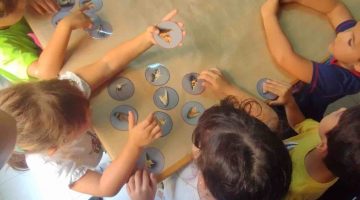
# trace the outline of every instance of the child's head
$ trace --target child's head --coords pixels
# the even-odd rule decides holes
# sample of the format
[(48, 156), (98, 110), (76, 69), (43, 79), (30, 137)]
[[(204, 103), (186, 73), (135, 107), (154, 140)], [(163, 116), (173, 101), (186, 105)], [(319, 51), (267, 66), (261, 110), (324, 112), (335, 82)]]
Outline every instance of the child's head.
[(359, 183), (360, 179), (360, 105), (347, 109), (342, 108), (328, 115), (320, 122), (320, 136), (323, 143), (318, 147), (324, 151), (324, 161), (328, 169), (336, 176), (341, 177), (350, 182)]
[(16, 23), (23, 17), (26, 5), (26, 0), (0, 0), (0, 28), (10, 26)]
[(285, 147), (279, 138), (263, 123), (254, 117), (249, 115), (249, 106), (254, 105), (254, 102), (247, 102), (243, 105), (239, 105), (234, 98), (227, 98), (219, 104), (212, 107), (205, 111), (199, 120), (198, 125), (194, 131), (193, 136), (194, 145), (201, 149), (197, 162), (206, 186), (214, 197), (219, 200), (252, 199), (269, 199), (273, 200), (280, 199), (287, 193), (291, 179), (292, 165), (290, 157)]
[(79, 135), (79, 130), (84, 129), (84, 126), (89, 126), (89, 102), (80, 90), (68, 80), (50, 80), (31, 83), (19, 84), (0, 91), (0, 109), (10, 114), (17, 122), (17, 141), (16, 146), (26, 153), (37, 152), (45, 152), (50, 149), (58, 148), (63, 144), (72, 140)]
[(329, 49), (329, 50), (338, 61), (346, 66), (348, 69), (353, 70), (360, 72), (360, 38), (360, 23), (358, 22), (354, 27), (346, 31), (338, 33), (334, 41), (330, 44)]

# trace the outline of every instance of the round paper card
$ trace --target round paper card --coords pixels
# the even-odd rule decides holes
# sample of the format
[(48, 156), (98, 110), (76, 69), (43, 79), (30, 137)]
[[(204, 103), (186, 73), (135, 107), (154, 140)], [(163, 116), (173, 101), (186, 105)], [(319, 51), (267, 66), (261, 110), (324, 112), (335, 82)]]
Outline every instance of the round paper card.
[(128, 99), (132, 97), (134, 93), (135, 89), (134, 84), (128, 79), (124, 77), (117, 77), (108, 87), (108, 93), (112, 98), (116, 100), (123, 101)]
[(155, 32), (153, 35), (155, 42), (160, 46), (164, 48), (173, 48), (179, 45), (182, 41), (183, 37), (181, 28), (174, 22), (168, 21), (164, 21), (157, 25), (157, 27), (159, 30), (159, 34), (155, 34)]
[(122, 105), (115, 107), (110, 114), (110, 121), (113, 127), (119, 130), (123, 131), (127, 131), (128, 129), (128, 114), (130, 110), (134, 115), (135, 121), (135, 123), (136, 123), (138, 119), (138, 114), (136, 110), (132, 107), (127, 105)]

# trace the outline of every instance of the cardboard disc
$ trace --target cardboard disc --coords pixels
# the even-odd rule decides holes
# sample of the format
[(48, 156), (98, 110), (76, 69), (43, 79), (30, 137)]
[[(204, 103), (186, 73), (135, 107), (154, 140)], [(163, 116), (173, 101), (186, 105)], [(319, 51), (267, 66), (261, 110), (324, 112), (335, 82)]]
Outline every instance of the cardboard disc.
[(96, 16), (91, 16), (90, 19), (91, 19), (93, 23), (93, 27), (92, 28), (87, 30), (88, 34), (94, 39), (104, 39), (112, 35), (113, 31), (112, 26), (107, 22), (101, 19), (100, 17)]
[(154, 113), (154, 115), (158, 121), (159, 124), (162, 132), (162, 137), (166, 136), (167, 135), (171, 132), (173, 125), (173, 123), (171, 117), (166, 113), (159, 111), (158, 111)]
[(132, 97), (134, 93), (135, 89), (134, 84), (128, 79), (124, 77), (117, 77), (108, 87), (108, 93), (112, 98), (116, 100), (123, 101), (128, 99)]
[(57, 2), (60, 7), (60, 12), (68, 12), (73, 8), (75, 4), (75, 0), (57, 0)]
[(58, 22), (63, 19), (63, 18), (69, 14), (69, 12), (61, 11), (61, 10), (58, 12), (52, 17), (51, 22), (53, 26), (57, 26)]
[(170, 74), (167, 68), (163, 65), (159, 63), (155, 63), (155, 64), (148, 65), (145, 71), (145, 77), (148, 82), (153, 85), (158, 86), (166, 84), (169, 80), (170, 78)]
[(137, 111), (133, 107), (126, 105), (121, 105), (116, 107), (115, 107), (110, 114), (110, 121), (113, 127), (119, 130), (123, 131), (127, 131), (128, 129), (128, 120), (127, 122), (128, 112), (130, 111), (134, 114), (135, 120), (135, 124), (138, 120), (138, 115)]
[(205, 110), (204, 106), (200, 103), (195, 101), (192, 101), (188, 102), (183, 106), (181, 114), (184, 121), (189, 124), (192, 125), (197, 125), (199, 119), (201, 115)]
[(197, 73), (189, 73), (184, 76), (182, 80), (182, 86), (184, 90), (190, 94), (194, 95), (198, 95), (202, 93), (205, 89), (202, 85), (202, 80), (196, 78), (200, 75)]
[(278, 96), (270, 92), (263, 92), (263, 85), (266, 81), (267, 80), (269, 79), (268, 78), (264, 78), (260, 79), (257, 83), (257, 91), (260, 96), (265, 99), (272, 100), (276, 100), (274, 99), (278, 98)]
[[(170, 21), (164, 21), (157, 25), (158, 29), (159, 27), (160, 32), (159, 34), (155, 34), (155, 32), (153, 35), (155, 42), (160, 46), (164, 48), (173, 48), (177, 46), (182, 42), (183, 38), (182, 31), (180, 27), (174, 22)], [(166, 35), (166, 38), (164, 39), (165, 38), (161, 36), (162, 34)]]
[(167, 87), (159, 87), (155, 92), (153, 96), (153, 100), (155, 105), (159, 108), (164, 110), (168, 110), (172, 109), (177, 106), (179, 99), (179, 97), (177, 93), (173, 88)]
[(140, 169), (145, 169), (147, 170), (151, 173), (158, 174), (164, 169), (165, 164), (165, 160), (164, 156), (159, 149), (158, 149), (154, 147), (148, 147), (143, 150), (137, 162), (137, 168)]
[(84, 12), (87, 13), (95, 13), (100, 10), (101, 10), (102, 6), (103, 8), (103, 4), (102, 0), (80, 0), (79, 2), (79, 6), (82, 7), (85, 5), (83, 4), (89, 3), (91, 2), (94, 6), (94, 7)]

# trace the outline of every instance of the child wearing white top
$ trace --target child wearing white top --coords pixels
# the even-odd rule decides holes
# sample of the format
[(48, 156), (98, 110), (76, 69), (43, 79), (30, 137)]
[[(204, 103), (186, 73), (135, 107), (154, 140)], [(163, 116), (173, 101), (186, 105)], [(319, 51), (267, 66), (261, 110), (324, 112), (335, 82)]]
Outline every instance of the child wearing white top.
[[(111, 50), (96, 62), (63, 74), (57, 79), (16, 85), (0, 91), (0, 108), (14, 117), (17, 122), (18, 137), (17, 142), (17, 151), (10, 160), (10, 164), (16, 167), (20, 167), (43, 172), (47, 179), (56, 180), (61, 184), (73, 190), (95, 196), (113, 196), (119, 191), (123, 184), (127, 182), (135, 166), (143, 147), (149, 144), (161, 136), (161, 130), (152, 113), (141, 122), (135, 125), (134, 113), (129, 112), (129, 136), (126, 144), (120, 153), (102, 173), (95, 171), (95, 167), (99, 164), (103, 151), (100, 143), (93, 131), (91, 122), (89, 100), (91, 93), (106, 81), (113, 77), (123, 70), (128, 63), (140, 55), (155, 44), (153, 37), (153, 32), (158, 32), (157, 28), (152, 26), (143, 33)], [(176, 15), (177, 11), (173, 10), (162, 20), (170, 20)], [(26, 163), (22, 158), (26, 157)]]

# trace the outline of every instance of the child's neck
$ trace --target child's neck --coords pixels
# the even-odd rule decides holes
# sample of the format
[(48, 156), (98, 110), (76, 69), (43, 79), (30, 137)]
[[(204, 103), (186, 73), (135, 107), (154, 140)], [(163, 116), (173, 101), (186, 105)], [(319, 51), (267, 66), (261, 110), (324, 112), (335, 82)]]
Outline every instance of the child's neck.
[(323, 161), (323, 158), (321, 152), (316, 148), (312, 150), (306, 155), (305, 160), (305, 166), (308, 173), (313, 179), (320, 183), (327, 183), (333, 180), (333, 179), (337, 177), (328, 169)]

